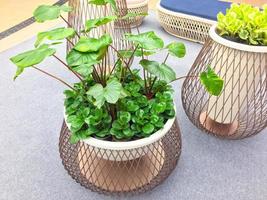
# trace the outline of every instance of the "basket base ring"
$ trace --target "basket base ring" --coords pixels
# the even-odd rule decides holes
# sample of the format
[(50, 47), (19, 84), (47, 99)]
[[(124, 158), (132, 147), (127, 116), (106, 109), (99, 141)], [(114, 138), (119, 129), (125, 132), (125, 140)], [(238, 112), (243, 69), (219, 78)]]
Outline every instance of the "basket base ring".
[(226, 124), (218, 122), (210, 118), (207, 114), (207, 112), (202, 112), (199, 117), (200, 124), (209, 132), (210, 132), (220, 137), (229, 137), (229, 138), (235, 134), (238, 129), (239, 124), (237, 120), (235, 120), (231, 123), (228, 123)]

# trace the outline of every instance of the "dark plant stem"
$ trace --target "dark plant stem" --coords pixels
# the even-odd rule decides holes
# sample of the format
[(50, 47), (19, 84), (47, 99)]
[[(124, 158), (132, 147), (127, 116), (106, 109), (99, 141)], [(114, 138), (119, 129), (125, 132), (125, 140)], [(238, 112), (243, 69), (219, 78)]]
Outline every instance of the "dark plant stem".
[(169, 56), (169, 53), (168, 53), (163, 63), (164, 64), (165, 64)]
[(116, 118), (116, 104), (109, 104), (109, 108), (112, 119), (113, 122)]
[[(72, 28), (72, 25), (61, 15), (60, 14), (61, 19), (68, 25), (68, 27)], [(75, 34), (76, 34), (79, 39), (80, 37), (80, 36), (74, 28)]]
[(119, 62), (121, 60), (119, 59), (118, 59), (115, 63), (110, 73), (111, 75)]
[(116, 48), (111, 45), (110, 46), (119, 56), (120, 57), (121, 57), (123, 62), (125, 63), (126, 67), (129, 71), (134, 78), (134, 75), (131, 70), (130, 67), (129, 67), (127, 62), (125, 61), (124, 60), (122, 56)]
[(55, 55), (52, 56), (54, 57), (61, 63), (69, 70), (81, 81), (83, 81), (83, 79), (74, 71), (68, 66), (65, 62)]
[(66, 38), (66, 39), (74, 48), (75, 45), (74, 44), (70, 39)]
[(61, 79), (45, 71), (41, 69), (36, 67), (33, 65), (32, 67), (40, 72), (45, 74), (57, 80), (65, 85), (71, 89), (75, 91), (76, 91), (73, 87)]
[(152, 82), (151, 86), (150, 87), (149, 93), (151, 93), (154, 85), (156, 81), (157, 77), (155, 77)]

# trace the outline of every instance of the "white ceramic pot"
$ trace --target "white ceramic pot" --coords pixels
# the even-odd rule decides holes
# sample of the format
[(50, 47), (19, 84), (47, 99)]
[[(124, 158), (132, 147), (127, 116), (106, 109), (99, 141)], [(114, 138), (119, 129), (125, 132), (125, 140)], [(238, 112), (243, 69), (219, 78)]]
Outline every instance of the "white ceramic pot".
[[(117, 142), (101, 140), (96, 138), (91, 137), (82, 141), (88, 145), (89, 150), (95, 148), (99, 149), (101, 157), (101, 159), (104, 159), (114, 161), (123, 161), (132, 160), (140, 157), (145, 155), (147, 153), (155, 148), (159, 148), (161, 138), (162, 138), (168, 133), (172, 126), (175, 121), (176, 117), (173, 118), (168, 120), (165, 124), (163, 128), (154, 133), (150, 136), (149, 137), (133, 141)], [(70, 124), (68, 124), (66, 120), (65, 109), (64, 112), (64, 117), (66, 124), (70, 130)]]
[[(257, 93), (257, 89), (261, 80), (261, 78), (265, 73), (267, 62), (264, 58), (263, 54), (267, 53), (267, 46), (253, 46), (234, 42), (223, 38), (216, 33), (216, 24), (211, 27), (209, 33), (210, 37), (214, 42), (212, 46), (212, 54), (210, 58), (211, 62), (211, 68), (224, 79), (224, 83), (225, 83), (223, 91), (219, 97), (211, 96), (208, 103), (207, 115), (217, 122), (225, 124), (230, 124), (238, 120), (238, 116), (240, 112), (245, 106), (249, 105)], [(225, 48), (220, 48), (222, 44)]]

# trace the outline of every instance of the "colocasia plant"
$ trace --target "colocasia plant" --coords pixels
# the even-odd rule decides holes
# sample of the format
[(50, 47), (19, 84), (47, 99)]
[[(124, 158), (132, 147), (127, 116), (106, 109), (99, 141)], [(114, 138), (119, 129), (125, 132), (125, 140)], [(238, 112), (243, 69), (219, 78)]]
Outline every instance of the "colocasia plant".
[[(43, 22), (61, 17), (67, 24), (69, 28), (63, 27), (44, 32), (38, 33), (34, 49), (12, 57), (11, 61), (18, 67), (14, 79), (15, 79), (23, 72), (25, 68), (32, 68), (53, 78), (66, 85), (69, 89), (64, 91), (65, 97), (65, 108), (66, 120), (69, 125), (72, 134), (70, 140), (72, 144), (86, 138), (91, 137), (113, 141), (129, 141), (147, 137), (163, 127), (167, 120), (175, 116), (175, 112), (173, 98), (172, 94), (173, 90), (170, 83), (184, 77), (176, 78), (175, 72), (167, 63), (167, 59), (171, 56), (175, 58), (180, 58), (184, 57), (186, 52), (184, 44), (179, 42), (173, 42), (167, 45), (164, 44), (163, 40), (152, 31), (135, 34), (126, 34), (124, 39), (132, 43), (132, 49), (116, 49), (113, 45), (112, 37), (106, 33), (98, 38), (94, 38), (86, 36), (91, 30), (116, 20), (120, 20), (136, 16), (132, 13), (122, 17), (117, 15), (117, 8), (114, 0), (89, 0), (89, 3), (101, 6), (110, 4), (114, 11), (115, 15), (101, 18), (87, 20), (82, 32), (73, 29), (61, 15), (62, 12), (71, 12), (72, 8), (65, 6), (51, 6), (43, 5), (38, 7), (34, 12), (34, 16), (37, 22)], [(53, 57), (66, 67), (80, 81), (72, 85), (36, 66), (48, 57)], [(211, 95), (219, 95), (223, 87), (223, 81), (214, 72), (210, 67), (208, 70), (200, 74), (201, 82)], [(58, 42), (65, 39), (71, 43), (73, 47), (67, 54), (65, 61), (57, 56), (55, 46)], [(117, 53), (117, 60), (110, 70), (104, 65), (99, 65), (107, 54), (111, 48)], [(167, 51), (167, 57), (161, 62), (147, 59), (149, 56), (163, 50)], [(139, 69), (130, 67), (134, 58), (140, 58), (140, 65)], [(75, 36), (78, 37), (77, 43), (73, 44), (71, 38)]]
[(232, 4), (230, 9), (227, 9), (225, 16), (221, 11), (217, 16), (218, 22), (217, 29), (219, 34), (224, 37), (233, 41), (244, 43), (251, 45), (267, 45), (267, 4), (262, 9), (254, 7), (250, 5), (246, 4)]

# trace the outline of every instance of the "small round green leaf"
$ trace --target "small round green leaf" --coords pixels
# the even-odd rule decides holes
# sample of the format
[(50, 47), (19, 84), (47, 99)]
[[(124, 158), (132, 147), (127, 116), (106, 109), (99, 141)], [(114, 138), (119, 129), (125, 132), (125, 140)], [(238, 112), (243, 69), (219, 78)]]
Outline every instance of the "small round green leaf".
[(214, 70), (210, 68), (212, 67), (208, 67), (206, 71), (201, 73), (200, 75), (200, 79), (202, 84), (210, 94), (215, 96), (219, 96), (223, 88), (224, 82), (214, 71)]
[(171, 55), (176, 57), (180, 58), (184, 57), (186, 53), (186, 49), (184, 44), (179, 42), (174, 42), (170, 44), (167, 47), (168, 50)]

